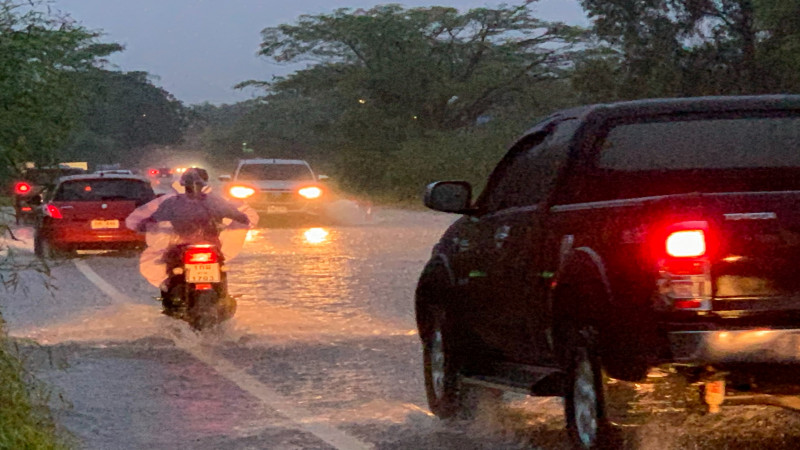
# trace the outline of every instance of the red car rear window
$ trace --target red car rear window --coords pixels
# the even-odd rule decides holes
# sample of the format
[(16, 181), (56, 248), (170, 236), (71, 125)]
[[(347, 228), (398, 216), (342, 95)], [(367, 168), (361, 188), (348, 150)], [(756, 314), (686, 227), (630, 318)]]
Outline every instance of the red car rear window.
[(137, 180), (115, 179), (92, 179), (88, 180), (73, 180), (62, 183), (58, 188), (53, 198), (54, 201), (98, 201), (131, 200), (141, 204), (154, 198), (153, 190), (147, 183)]

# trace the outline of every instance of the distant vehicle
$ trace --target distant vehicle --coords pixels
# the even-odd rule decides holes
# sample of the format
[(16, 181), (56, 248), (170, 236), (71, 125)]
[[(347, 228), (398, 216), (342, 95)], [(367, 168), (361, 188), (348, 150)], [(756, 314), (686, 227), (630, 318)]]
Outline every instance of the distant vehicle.
[(173, 177), (173, 170), (168, 167), (164, 167), (160, 168), (154, 168), (148, 169), (147, 174), (150, 178), (161, 179), (167, 178), (171, 180)]
[[(723, 405), (766, 404), (799, 410), (800, 371), (800, 210), (800, 95), (645, 100), (587, 106), (556, 112), (529, 130), (510, 148), (489, 177), (485, 189), (473, 204), (471, 185), (464, 181), (446, 181), (429, 184), (424, 203), (434, 210), (463, 215), (442, 235), (421, 275), (416, 292), (416, 317), (423, 346), (425, 382), (430, 409), (439, 417), (468, 416), (474, 412), (476, 392), (488, 388), (564, 398), (566, 424), (576, 447), (590, 449), (613, 443), (615, 412), (629, 413), (628, 403), (655, 386), (655, 378), (674, 377), (679, 390), (665, 397), (675, 407), (714, 413)], [(630, 386), (623, 397), (613, 395)]]
[(60, 178), (57, 185), (43, 197), (37, 197), (41, 204), (38, 208), (34, 237), (34, 249), (37, 256), (44, 258), (52, 258), (71, 255), (75, 250), (107, 250), (144, 249), (146, 236), (124, 227), (124, 220), (135, 208), (155, 198), (154, 192), (148, 180), (140, 176), (112, 174), (86, 174)]
[(112, 174), (119, 175), (134, 175), (134, 172), (132, 170), (124, 169), (108, 169), (104, 170), (98, 170), (94, 172), (94, 174), (103, 175), (108, 175)]
[(243, 200), (261, 214), (276, 217), (315, 217), (319, 215), (321, 203), (327, 200), (328, 193), (319, 181), (328, 177), (315, 175), (307, 161), (290, 159), (246, 159), (240, 161), (232, 176), (220, 176), (219, 180), (227, 183), (223, 191), (225, 195)]
[(58, 178), (62, 176), (75, 175), (85, 173), (84, 168), (67, 166), (47, 167), (37, 168), (32, 166), (22, 169), (20, 176), (13, 184), (11, 191), (11, 195), (15, 211), (15, 219), (17, 224), (21, 224), (32, 223), (36, 216), (36, 203), (31, 201), (46, 190), (52, 188)]

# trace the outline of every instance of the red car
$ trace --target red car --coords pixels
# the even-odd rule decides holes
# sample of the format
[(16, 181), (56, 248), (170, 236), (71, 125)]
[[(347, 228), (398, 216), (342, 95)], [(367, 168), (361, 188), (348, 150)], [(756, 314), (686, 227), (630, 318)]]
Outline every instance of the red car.
[(43, 258), (52, 258), (58, 256), (67, 256), (76, 250), (90, 249), (95, 250), (100, 249), (119, 250), (144, 248), (145, 242), (144, 235), (126, 228), (124, 222), (126, 217), (137, 207), (156, 197), (147, 178), (131, 175), (101, 174), (89, 174), (64, 177), (60, 178), (53, 190), (49, 191), (39, 207), (34, 238), (34, 247), (36, 255)]

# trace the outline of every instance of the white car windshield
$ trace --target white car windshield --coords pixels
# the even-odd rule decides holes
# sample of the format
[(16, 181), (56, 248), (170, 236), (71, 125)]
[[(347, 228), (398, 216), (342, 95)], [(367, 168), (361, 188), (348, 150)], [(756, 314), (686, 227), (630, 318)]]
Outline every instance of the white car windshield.
[(308, 167), (302, 164), (245, 164), (240, 167), (237, 177), (238, 180), (247, 181), (277, 180), (286, 181), (296, 181), (313, 180), (313, 175)]

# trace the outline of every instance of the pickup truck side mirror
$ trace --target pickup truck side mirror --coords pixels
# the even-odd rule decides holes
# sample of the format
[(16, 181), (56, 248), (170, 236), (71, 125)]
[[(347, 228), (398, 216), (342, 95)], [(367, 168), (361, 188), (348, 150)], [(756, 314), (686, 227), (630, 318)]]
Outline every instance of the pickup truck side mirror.
[(231, 175), (220, 175), (219, 177), (218, 175), (218, 180), (222, 182), (230, 182), (232, 178)]
[(429, 184), (426, 188), (424, 199), (424, 204), (429, 208), (437, 211), (453, 213), (467, 213), (471, 211), (472, 195), (472, 189), (470, 183), (463, 181), (440, 181)]

